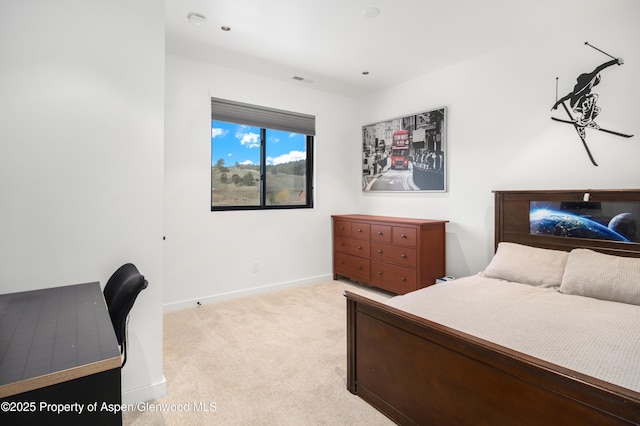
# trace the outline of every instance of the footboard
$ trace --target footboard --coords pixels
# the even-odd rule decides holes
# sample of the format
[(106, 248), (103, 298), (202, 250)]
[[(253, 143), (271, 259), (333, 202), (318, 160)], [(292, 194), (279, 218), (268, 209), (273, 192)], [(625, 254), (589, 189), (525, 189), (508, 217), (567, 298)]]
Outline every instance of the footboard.
[(508, 349), (443, 326), (347, 291), (347, 388), (399, 424), (512, 424), (525, 425), (556, 424), (561, 425), (578, 423), (603, 425), (624, 424), (640, 424), (640, 394)]

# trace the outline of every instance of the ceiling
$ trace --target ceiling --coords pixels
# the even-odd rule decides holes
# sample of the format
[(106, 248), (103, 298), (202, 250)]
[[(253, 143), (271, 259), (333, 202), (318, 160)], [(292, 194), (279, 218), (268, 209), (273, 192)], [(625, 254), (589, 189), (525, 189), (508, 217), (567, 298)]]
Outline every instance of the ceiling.
[[(483, 54), (561, 27), (568, 20), (585, 19), (603, 11), (630, 2), (628, 0), (301, 0), (166, 0), (166, 52), (320, 90), (359, 98)], [(206, 22), (198, 26), (189, 24), (187, 17), (191, 12), (206, 16)], [(378, 16), (368, 17), (364, 12), (370, 8), (380, 9)], [(222, 31), (221, 26), (230, 26), (230, 31)]]

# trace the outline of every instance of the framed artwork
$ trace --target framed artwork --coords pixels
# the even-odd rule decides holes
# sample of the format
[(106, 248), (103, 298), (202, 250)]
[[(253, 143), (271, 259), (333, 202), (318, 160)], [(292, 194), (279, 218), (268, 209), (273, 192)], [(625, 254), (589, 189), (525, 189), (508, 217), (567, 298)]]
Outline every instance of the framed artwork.
[(363, 174), (362, 189), (366, 192), (407, 192), (411, 191), (440, 192), (446, 191), (446, 107), (420, 113), (363, 126), (362, 131), (362, 170)]

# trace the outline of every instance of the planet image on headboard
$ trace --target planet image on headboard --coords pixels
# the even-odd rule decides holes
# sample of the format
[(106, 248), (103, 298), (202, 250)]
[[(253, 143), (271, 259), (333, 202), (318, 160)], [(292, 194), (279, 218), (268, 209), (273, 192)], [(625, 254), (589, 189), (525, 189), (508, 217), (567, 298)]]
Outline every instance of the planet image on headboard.
[(624, 234), (629, 235), (626, 231), (633, 229), (633, 234), (635, 234), (635, 227), (636, 219), (629, 213), (623, 213), (616, 216), (610, 220), (607, 226), (587, 217), (582, 216), (562, 211), (553, 210), (544, 208), (530, 210), (530, 234), (608, 240), (627, 242), (633, 241)]
[(622, 213), (617, 215), (610, 220), (608, 224), (608, 228), (613, 230), (626, 237), (632, 241), (637, 241), (637, 221), (635, 216), (631, 213)]

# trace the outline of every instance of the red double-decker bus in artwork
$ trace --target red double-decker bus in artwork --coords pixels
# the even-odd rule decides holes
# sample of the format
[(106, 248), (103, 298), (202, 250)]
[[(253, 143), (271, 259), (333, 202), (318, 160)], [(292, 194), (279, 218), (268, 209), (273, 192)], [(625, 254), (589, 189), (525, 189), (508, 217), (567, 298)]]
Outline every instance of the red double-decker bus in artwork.
[(393, 133), (391, 151), (391, 169), (403, 168), (408, 170), (409, 160), (409, 130), (399, 130)]

